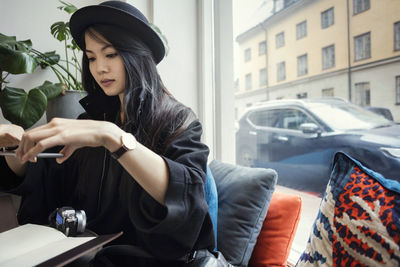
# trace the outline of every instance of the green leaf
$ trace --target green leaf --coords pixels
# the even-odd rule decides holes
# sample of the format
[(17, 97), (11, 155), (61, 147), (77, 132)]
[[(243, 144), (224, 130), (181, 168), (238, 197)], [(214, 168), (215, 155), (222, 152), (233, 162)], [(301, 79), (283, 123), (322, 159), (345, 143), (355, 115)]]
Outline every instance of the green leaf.
[(38, 89), (39, 89), (46, 95), (47, 99), (48, 100), (52, 99), (56, 97), (62, 92), (63, 84), (61, 83), (54, 84), (48, 81), (45, 81), (41, 86), (35, 87)]
[(37, 62), (33, 56), (29, 52), (31, 48), (32, 44), (30, 40), (20, 41), (16, 41), (16, 38), (4, 35), (0, 33), (0, 69), (9, 73), (14, 74), (29, 73), (33, 73), (37, 66)]
[(34, 124), (41, 118), (45, 111), (47, 106), (47, 100), (46, 96), (42, 91), (37, 88), (30, 90), (28, 94), (22, 89), (18, 88), (6, 87), (0, 93), (0, 105), (4, 118), (15, 124), (19, 125), (25, 129), (30, 128)]
[(46, 68), (49, 64), (52, 65), (57, 64), (60, 60), (60, 55), (56, 54), (56, 51), (50, 51), (52, 52), (47, 52), (42, 55), (36, 57), (42, 69)]
[(70, 3), (69, 3), (62, 1), (58, 1), (64, 5), (62, 6), (57, 7), (61, 10), (63, 10), (70, 14), (74, 13), (78, 8)]
[(57, 40), (62, 41), (69, 39), (71, 36), (71, 35), (68, 22), (63, 22), (61, 21), (53, 23), (50, 28), (51, 32), (51, 33)]

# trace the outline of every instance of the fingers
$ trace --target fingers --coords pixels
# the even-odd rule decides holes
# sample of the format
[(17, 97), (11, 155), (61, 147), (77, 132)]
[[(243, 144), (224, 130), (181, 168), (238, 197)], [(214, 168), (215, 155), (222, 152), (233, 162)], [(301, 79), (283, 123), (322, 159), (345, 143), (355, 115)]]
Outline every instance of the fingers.
[(73, 153), (76, 149), (76, 147), (70, 146), (65, 146), (59, 153), (63, 154), (65, 156), (61, 158), (57, 158), (56, 161), (56, 162), (60, 164), (67, 160)]

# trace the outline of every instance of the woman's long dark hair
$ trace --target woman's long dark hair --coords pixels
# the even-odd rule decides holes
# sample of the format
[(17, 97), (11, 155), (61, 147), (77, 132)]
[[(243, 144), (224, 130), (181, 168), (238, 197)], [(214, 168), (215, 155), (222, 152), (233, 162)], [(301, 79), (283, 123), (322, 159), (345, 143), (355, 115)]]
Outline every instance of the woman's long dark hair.
[[(102, 41), (95, 33), (99, 34), (112, 44), (122, 58), (125, 66), (126, 74), (126, 80), (124, 100), (125, 121), (127, 126), (131, 125), (131, 130), (140, 142), (157, 153), (162, 153), (170, 142), (186, 128), (195, 118), (194, 114), (191, 109), (176, 101), (163, 84), (157, 71), (151, 52), (147, 46), (137, 38), (120, 29), (107, 25), (94, 25), (87, 30), (88, 35), (98, 41)], [(103, 91), (96, 82), (90, 72), (88, 58), (84, 53), (82, 63), (82, 79), (83, 85), (89, 96), (98, 94)]]

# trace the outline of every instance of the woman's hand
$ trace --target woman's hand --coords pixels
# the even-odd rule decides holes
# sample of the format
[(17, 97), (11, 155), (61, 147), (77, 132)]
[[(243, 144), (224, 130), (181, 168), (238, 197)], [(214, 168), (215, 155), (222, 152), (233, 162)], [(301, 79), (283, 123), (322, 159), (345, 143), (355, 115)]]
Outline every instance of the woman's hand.
[(16, 152), (17, 156), (24, 162), (29, 160), (34, 162), (37, 155), (47, 149), (58, 145), (62, 145), (65, 147), (59, 152), (65, 155), (61, 158), (57, 158), (57, 162), (61, 163), (68, 159), (76, 149), (87, 146), (90, 147), (104, 146), (108, 149), (117, 149), (109, 141), (111, 136), (115, 136), (115, 140), (119, 140), (119, 135), (122, 130), (114, 124), (104, 121), (84, 120), (66, 119), (56, 118), (47, 124), (38, 127), (26, 132), (22, 137), (19, 147)]
[(17, 125), (11, 124), (0, 124), (0, 147), (11, 147), (19, 145), (19, 143), (24, 133), (24, 129), (21, 127)]

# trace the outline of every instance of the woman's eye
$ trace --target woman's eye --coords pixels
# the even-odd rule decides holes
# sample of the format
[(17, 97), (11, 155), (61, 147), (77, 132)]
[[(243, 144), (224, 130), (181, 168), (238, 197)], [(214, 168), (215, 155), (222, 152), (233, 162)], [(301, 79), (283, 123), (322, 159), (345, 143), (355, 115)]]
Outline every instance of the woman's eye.
[(109, 58), (113, 58), (117, 56), (117, 53), (113, 53), (111, 54), (107, 54), (108, 59)]
[(95, 61), (95, 58), (93, 57), (88, 57), (88, 61), (91, 62)]

